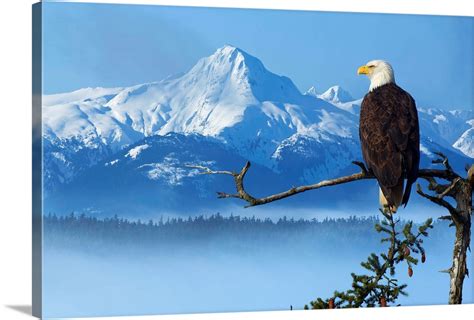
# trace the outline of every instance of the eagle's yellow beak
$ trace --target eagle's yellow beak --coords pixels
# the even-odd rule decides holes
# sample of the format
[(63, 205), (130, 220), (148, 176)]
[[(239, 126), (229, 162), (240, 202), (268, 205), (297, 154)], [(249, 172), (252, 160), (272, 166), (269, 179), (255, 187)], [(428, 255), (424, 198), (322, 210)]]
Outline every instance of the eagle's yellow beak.
[(358, 75), (365, 74), (365, 75), (369, 73), (369, 68), (365, 65), (360, 67), (359, 67), (357, 71)]

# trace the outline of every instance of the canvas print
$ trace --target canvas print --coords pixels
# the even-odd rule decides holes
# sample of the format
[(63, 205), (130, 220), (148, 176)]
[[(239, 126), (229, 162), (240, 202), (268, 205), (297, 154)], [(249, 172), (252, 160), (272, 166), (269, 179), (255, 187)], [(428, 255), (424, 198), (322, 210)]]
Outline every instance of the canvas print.
[(457, 17), (128, 5), (45, 2), (34, 5), (33, 162), (33, 306), (36, 317), (67, 317), (284, 310), (301, 310), (473, 303), (470, 242), (474, 165), (473, 18)]

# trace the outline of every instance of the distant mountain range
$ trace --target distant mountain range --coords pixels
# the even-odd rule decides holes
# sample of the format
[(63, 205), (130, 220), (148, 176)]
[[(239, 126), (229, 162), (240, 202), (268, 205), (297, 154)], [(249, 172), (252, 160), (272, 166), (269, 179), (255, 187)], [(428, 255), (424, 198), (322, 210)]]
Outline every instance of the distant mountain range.
[[(46, 208), (54, 211), (77, 210), (120, 211), (170, 211), (215, 205), (207, 200), (215, 197), (214, 191), (233, 188), (229, 177), (203, 176), (186, 164), (202, 164), (216, 168), (238, 170), (248, 158), (253, 164), (254, 178), (249, 177), (249, 188), (275, 190), (294, 184), (307, 183), (353, 171), (352, 160), (361, 160), (358, 132), (358, 117), (361, 101), (339, 86), (335, 86), (320, 94), (312, 87), (303, 95), (289, 78), (277, 75), (267, 70), (261, 61), (236, 47), (224, 46), (208, 57), (202, 59), (188, 72), (156, 82), (123, 88), (87, 88), (68, 93), (43, 96), (44, 186), (47, 197)], [(445, 152), (459, 169), (474, 161), (474, 112), (466, 110), (447, 111), (439, 109), (424, 109), (419, 107), (422, 142), (422, 165), (428, 166), (435, 150)]]

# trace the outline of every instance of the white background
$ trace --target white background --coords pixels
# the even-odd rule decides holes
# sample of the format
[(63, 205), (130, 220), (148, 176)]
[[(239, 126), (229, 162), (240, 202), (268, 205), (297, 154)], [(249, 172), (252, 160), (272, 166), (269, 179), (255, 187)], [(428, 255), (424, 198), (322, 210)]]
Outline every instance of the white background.
[[(31, 149), (31, 5), (34, 0), (0, 0), (0, 7), (0, 199), (0, 319), (29, 319), (31, 310)], [(282, 0), (157, 0), (128, 1), (128, 2), (153, 3), (180, 5), (203, 5), (237, 7), (252, 7), (298, 9), (316, 9), (330, 11), (385, 12), (402, 13), (416, 13), (450, 15), (465, 15), (474, 16), (474, 5), (469, 0)], [(474, 314), (474, 305), (457, 306), (407, 307), (381, 309), (271, 312), (195, 315), (140, 317), (123, 317), (119, 319), (162, 319), (221, 320), (240, 319), (244, 320), (259, 319), (269, 320), (296, 319), (371, 319), (378, 318), (411, 320), (460, 318), (464, 315)], [(118, 0), (106, 1), (101, 2), (127, 2)], [(472, 278), (467, 280), (474, 284)]]

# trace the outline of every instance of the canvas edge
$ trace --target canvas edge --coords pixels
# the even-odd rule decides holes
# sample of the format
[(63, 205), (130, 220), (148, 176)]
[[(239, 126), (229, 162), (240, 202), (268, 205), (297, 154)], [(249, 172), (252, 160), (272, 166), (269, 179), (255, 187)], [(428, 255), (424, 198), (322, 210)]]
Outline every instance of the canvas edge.
[(42, 81), (42, 3), (36, 3), (32, 5), (32, 314), (36, 317), (41, 318), (43, 314), (42, 305), (42, 260), (43, 254), (42, 250), (43, 228), (42, 213), (43, 209), (42, 162)]

